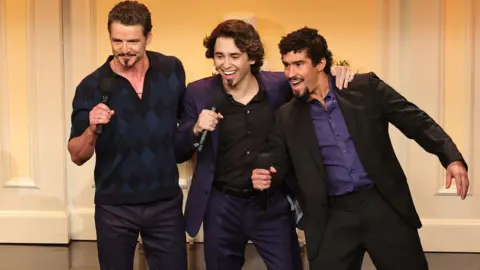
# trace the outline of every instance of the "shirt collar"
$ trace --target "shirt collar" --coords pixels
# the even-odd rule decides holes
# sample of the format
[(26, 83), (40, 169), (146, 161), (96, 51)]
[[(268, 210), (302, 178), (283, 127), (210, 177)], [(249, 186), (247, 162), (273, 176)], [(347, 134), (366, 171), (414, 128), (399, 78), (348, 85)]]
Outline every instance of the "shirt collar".
[[(254, 73), (253, 74), (257, 81), (259, 86), (259, 91), (254, 97), (252, 100), (263, 100), (267, 93), (264, 85), (259, 75)], [(223, 84), (222, 78), (220, 78), (221, 84), (221, 89), (222, 93), (226, 96), (228, 100), (232, 102), (233, 101), (233, 97), (229, 94), (227, 93), (225, 88)], [(218, 76), (221, 76), (219, 73)]]

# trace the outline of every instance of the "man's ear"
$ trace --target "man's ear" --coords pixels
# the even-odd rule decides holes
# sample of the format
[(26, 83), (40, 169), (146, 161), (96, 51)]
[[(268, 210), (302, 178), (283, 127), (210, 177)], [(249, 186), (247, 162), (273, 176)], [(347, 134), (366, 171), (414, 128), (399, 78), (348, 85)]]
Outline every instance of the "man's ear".
[(146, 37), (146, 43), (148, 46), (151, 42), (152, 38), (152, 32), (149, 32)]
[(326, 59), (324, 58), (323, 57), (317, 65), (316, 68), (318, 72), (324, 71), (326, 64)]

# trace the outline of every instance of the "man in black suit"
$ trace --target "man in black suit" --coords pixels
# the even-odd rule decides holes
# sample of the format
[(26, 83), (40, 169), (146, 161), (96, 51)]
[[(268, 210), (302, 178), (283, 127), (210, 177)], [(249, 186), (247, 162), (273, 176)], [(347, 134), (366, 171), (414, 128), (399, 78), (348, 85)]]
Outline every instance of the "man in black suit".
[(255, 188), (263, 190), (279, 183), (287, 173), (293, 172), (296, 177), (297, 198), (304, 213), (299, 225), (305, 231), (310, 270), (342, 270), (361, 269), (364, 253), (368, 252), (378, 270), (422, 270), (429, 269), (418, 234), (421, 222), (414, 206), (405, 175), (394, 152), (388, 132), (389, 122), (395, 126), (409, 138), (414, 140), (429, 153), (435, 154), (446, 169), (446, 186), (450, 187), (453, 178), (456, 182), (458, 196), (465, 200), (469, 184), (466, 163), (453, 141), (433, 119), (372, 73), (356, 75), (349, 87), (349, 91), (338, 91), (329, 72), (333, 60), (325, 39), (315, 29), (303, 28), (283, 37), (279, 46), (285, 68), (285, 74), (290, 82), (295, 98), (281, 108), (278, 112), (275, 126), (270, 137), (269, 151), (272, 155), (272, 166), (271, 170), (255, 169), (252, 174), (252, 181)]

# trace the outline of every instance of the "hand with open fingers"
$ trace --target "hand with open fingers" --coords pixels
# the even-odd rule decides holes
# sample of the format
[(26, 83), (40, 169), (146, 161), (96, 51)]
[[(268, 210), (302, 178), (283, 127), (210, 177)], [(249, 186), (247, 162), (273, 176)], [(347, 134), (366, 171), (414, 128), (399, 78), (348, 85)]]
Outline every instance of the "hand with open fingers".
[(105, 124), (109, 123), (112, 116), (114, 115), (114, 111), (112, 110), (106, 105), (102, 103), (99, 103), (91, 110), (89, 114), (89, 118), (90, 128), (95, 132), (97, 132), (97, 129), (98, 125)]
[(195, 135), (199, 135), (201, 133), (205, 130), (211, 131), (215, 130), (217, 123), (218, 125), (219, 119), (223, 119), (223, 115), (221, 113), (217, 113), (211, 110), (204, 109), (200, 114), (194, 127), (194, 133)]
[(255, 169), (253, 170), (251, 179), (252, 179), (253, 188), (262, 191), (271, 187), (271, 174), (276, 172), (276, 170), (272, 167), (270, 167), (270, 170), (262, 169)]
[(331, 75), (335, 77), (336, 85), (338, 89), (348, 88), (348, 84), (352, 81), (355, 75), (355, 71), (354, 73), (349, 67), (345, 66), (332, 66), (331, 69)]
[(463, 201), (466, 197), (468, 193), (469, 185), (469, 180), (467, 171), (463, 163), (459, 161), (455, 161), (455, 162), (450, 163), (446, 170), (446, 188), (449, 189), (452, 183), (452, 178), (453, 180), (454, 178), (457, 189), (457, 196), (461, 196), (461, 198)]

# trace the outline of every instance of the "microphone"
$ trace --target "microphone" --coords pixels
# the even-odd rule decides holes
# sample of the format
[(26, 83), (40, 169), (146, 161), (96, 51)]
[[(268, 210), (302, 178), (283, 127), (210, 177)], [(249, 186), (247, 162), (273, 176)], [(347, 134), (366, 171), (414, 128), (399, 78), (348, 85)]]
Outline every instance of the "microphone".
[[(256, 161), (255, 162), (255, 168), (269, 170), (272, 164), (271, 159), (271, 154), (269, 153), (260, 153), (257, 157)], [(266, 213), (268, 201), (268, 196), (267, 190), (263, 190), (259, 192), (261, 192), (262, 206), (262, 214)]]
[[(218, 106), (222, 101), (225, 97), (220, 91), (215, 91), (213, 99), (213, 104), (211, 110), (212, 111), (216, 113), (218, 110)], [(199, 143), (194, 144), (195, 147), (197, 147), (196, 151), (199, 152), (201, 152), (203, 148), (208, 132), (208, 130), (204, 130), (202, 133)]]
[[(208, 130), (204, 130), (202, 133), (202, 135), (197, 147), (197, 152), (201, 152), (203, 148), (204, 142), (206, 139), (206, 135), (207, 137)], [(211, 109), (211, 111), (216, 112), (217, 112), (217, 108), (216, 108), (215, 104), (214, 104)]]
[[(114, 77), (110, 77), (108, 78), (103, 79), (100, 85), (100, 89), (102, 94), (101, 103), (102, 103), (108, 106), (110, 94), (113, 92)], [(103, 124), (99, 124), (98, 126), (97, 124), (97, 133), (100, 134), (103, 132)]]

